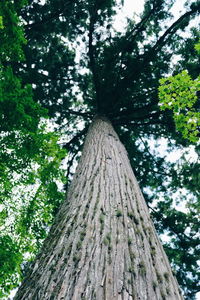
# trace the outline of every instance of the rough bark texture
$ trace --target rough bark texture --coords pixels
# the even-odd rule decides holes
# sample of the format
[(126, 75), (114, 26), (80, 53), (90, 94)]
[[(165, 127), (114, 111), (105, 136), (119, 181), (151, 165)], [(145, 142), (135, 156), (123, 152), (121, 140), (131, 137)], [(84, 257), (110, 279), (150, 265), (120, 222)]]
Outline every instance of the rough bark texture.
[(17, 293), (15, 300), (37, 300), (62, 300), (96, 300), (158, 300), (171, 299), (176, 300), (183, 299), (180, 294), (176, 279), (174, 278), (167, 258), (153, 226), (146, 204), (131, 168), (125, 148), (121, 143), (110, 122), (102, 118), (96, 118), (89, 130), (85, 143), (82, 156), (68, 194), (67, 200), (62, 205), (42, 250), (35, 263), (33, 268)]

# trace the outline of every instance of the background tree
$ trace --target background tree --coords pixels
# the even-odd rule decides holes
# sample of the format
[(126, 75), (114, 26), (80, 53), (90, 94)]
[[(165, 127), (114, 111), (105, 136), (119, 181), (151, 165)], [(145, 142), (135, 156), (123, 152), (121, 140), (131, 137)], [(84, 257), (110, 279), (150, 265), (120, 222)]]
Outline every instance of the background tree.
[[(22, 80), (22, 84), (32, 84), (34, 102), (39, 102), (42, 107), (48, 109), (48, 115), (57, 123), (57, 128), (69, 137), (65, 146), (69, 152), (69, 167), (73, 164), (74, 159), (79, 151), (90, 121), (96, 113), (104, 114), (110, 119), (129, 153), (130, 160), (144, 193), (149, 206), (153, 208), (152, 213), (157, 229), (160, 233), (167, 232), (171, 237), (171, 242), (166, 244), (166, 250), (177, 272), (177, 277), (189, 300), (193, 298), (198, 289), (198, 278), (197, 263), (199, 238), (196, 233), (198, 224), (196, 216), (198, 208), (198, 196), (199, 176), (197, 172), (199, 164), (198, 159), (190, 164), (186, 159), (182, 158), (179, 165), (166, 161), (164, 156), (157, 151), (153, 154), (150, 148), (150, 141), (155, 140), (158, 145), (161, 137), (168, 139), (168, 150), (183, 149), (189, 145), (176, 130), (171, 111), (164, 112), (159, 109), (157, 89), (159, 85), (159, 79), (174, 70), (175, 74), (187, 68), (194, 80), (197, 76), (198, 59), (194, 53), (194, 45), (198, 39), (198, 30), (193, 28), (190, 36), (184, 38), (180, 32), (186, 29), (191, 19), (195, 17), (199, 11), (199, 2), (189, 3), (184, 12), (166, 28), (168, 20), (173, 19), (170, 10), (174, 1), (146, 1), (139, 22), (128, 18), (126, 29), (123, 33), (116, 31), (113, 26), (113, 21), (116, 15), (117, 5), (116, 1), (73, 1), (56, 1), (50, 0), (43, 4), (38, 1), (31, 1), (19, 11), (20, 16), (24, 21), (25, 35), (28, 42), (24, 47), (25, 61), (12, 61), (6, 62)], [(178, 212), (174, 205), (181, 202), (187, 198), (187, 212)], [(175, 67), (174, 58), (177, 54), (181, 57)], [(198, 143), (194, 147), (198, 154), (199, 148)], [(180, 195), (174, 194), (180, 188)], [(196, 103), (197, 109), (199, 109), (199, 102)], [(79, 122), (83, 128), (78, 127)], [(157, 202), (156, 208), (153, 200)]]
[[(175, 124), (178, 131), (180, 131), (185, 139), (188, 139), (193, 142), (199, 141), (199, 134), (200, 118), (200, 114), (197, 109), (195, 112), (195, 106), (197, 102), (198, 98), (197, 94), (200, 90), (200, 75), (194, 81), (190, 77), (186, 69), (179, 74), (160, 80), (161, 85), (159, 88), (159, 96), (160, 100), (161, 110), (169, 109), (173, 110)], [(199, 48), (200, 42), (198, 42), (195, 46), (196, 51), (200, 54)]]
[(47, 111), (37, 102), (33, 100), (32, 89), (31, 85), (23, 83), (19, 75), (15, 73), (12, 64), (21, 63), (25, 61), (23, 47), (26, 43), (24, 36), (23, 28), (20, 26), (19, 13), (26, 1), (1, 1), (0, 6), (1, 23), (0, 30), (0, 139), (1, 146), (0, 155), (0, 175), (1, 179), (0, 188), (0, 225), (1, 229), (0, 238), (0, 297), (2, 298), (9, 293), (9, 291), (18, 285), (21, 280), (25, 262), (29, 261), (39, 248), (43, 239), (46, 235), (47, 226), (51, 224), (52, 218), (58, 205), (63, 198), (63, 194), (58, 189), (56, 180), (63, 180), (63, 174), (59, 167), (65, 153), (57, 144), (59, 136), (51, 132), (46, 130)]

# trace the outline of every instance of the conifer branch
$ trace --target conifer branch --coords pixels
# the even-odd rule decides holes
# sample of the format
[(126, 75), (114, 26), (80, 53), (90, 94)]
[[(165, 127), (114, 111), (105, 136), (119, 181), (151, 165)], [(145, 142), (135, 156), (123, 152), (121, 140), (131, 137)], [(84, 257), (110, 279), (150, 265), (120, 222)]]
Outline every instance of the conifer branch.
[(200, 11), (200, 2), (196, 4), (198, 5), (191, 5), (191, 10), (182, 15), (179, 19), (174, 22), (165, 32), (158, 40), (154, 46), (149, 50), (147, 54), (144, 54), (144, 62), (150, 61), (152, 56), (164, 46), (167, 42), (171, 35), (172, 35), (179, 29), (182, 22), (187, 20), (188, 18), (188, 21), (190, 17)]
[[(149, 113), (147, 109), (145, 110), (143, 110), (141, 111), (145, 113), (141, 115), (137, 115), (133, 117), (132, 115), (128, 116), (121, 117), (119, 120), (113, 121), (114, 124), (119, 124), (121, 125), (128, 124), (126, 125), (130, 124), (143, 125), (150, 124), (152, 123), (148, 123), (152, 120), (155, 122), (160, 121), (158, 122), (162, 121), (157, 118), (163, 113), (160, 111), (158, 111), (151, 114), (152, 113)], [(147, 122), (139, 123), (139, 121), (143, 121), (148, 118), (149, 122)]]
[(67, 10), (68, 7), (66, 6), (70, 4), (70, 1), (67, 2), (65, 2), (65, 7), (60, 8), (53, 12), (45, 16), (39, 21), (32, 23), (30, 23), (24, 26), (26, 30), (27, 31), (31, 30), (36, 27), (40, 27), (41, 25), (46, 24), (50, 22), (54, 19), (56, 19), (61, 16), (64, 16), (64, 14)]
[(85, 112), (70, 110), (72, 109), (67, 109), (67, 111), (66, 112), (73, 115), (80, 116), (86, 118), (92, 119), (94, 116), (94, 114), (89, 112)]
[[(155, 3), (153, 7), (148, 13), (148, 14), (144, 16), (128, 34), (129, 35), (125, 36), (126, 41), (128, 40), (131, 42), (129, 43), (130, 45), (133, 41), (138, 35), (140, 33), (144, 30), (145, 30), (145, 25), (146, 27), (147, 23), (152, 15), (154, 14), (157, 9), (161, 7), (160, 3)], [(125, 50), (127, 49), (122, 49)]]
[(141, 107), (135, 107), (133, 106), (132, 108), (128, 108), (124, 110), (120, 111), (115, 114), (111, 114), (111, 118), (115, 118), (117, 121), (117, 119), (126, 118), (130, 118), (128, 119), (134, 118), (134, 114), (143, 113), (147, 112), (151, 108), (152, 108), (157, 104), (154, 102), (152, 102), (148, 104)]

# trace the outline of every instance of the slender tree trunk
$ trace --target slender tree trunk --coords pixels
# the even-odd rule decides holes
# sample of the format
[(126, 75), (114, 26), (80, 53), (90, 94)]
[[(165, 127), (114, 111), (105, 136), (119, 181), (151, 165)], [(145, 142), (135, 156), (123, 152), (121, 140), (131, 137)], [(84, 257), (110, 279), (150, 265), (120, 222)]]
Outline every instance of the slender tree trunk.
[(153, 226), (147, 207), (130, 165), (126, 151), (109, 121), (102, 118), (96, 118), (89, 130), (85, 143), (82, 156), (68, 194), (67, 199), (62, 205), (43, 248), (32, 269), (17, 293), (15, 300), (23, 299), (42, 300), (79, 300), (83, 299), (88, 300), (157, 300), (172, 299), (176, 300), (183, 299), (180, 294), (176, 279), (174, 278), (167, 258)]

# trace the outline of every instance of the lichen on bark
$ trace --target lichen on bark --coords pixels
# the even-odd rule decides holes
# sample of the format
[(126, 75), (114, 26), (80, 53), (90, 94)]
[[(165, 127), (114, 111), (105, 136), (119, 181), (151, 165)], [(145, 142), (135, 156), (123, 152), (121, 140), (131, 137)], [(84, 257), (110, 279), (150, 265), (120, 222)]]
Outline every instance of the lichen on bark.
[(62, 300), (78, 300), (82, 299), (93, 300), (160, 300), (165, 299), (178, 300), (183, 299), (179, 291), (178, 284), (172, 273), (169, 263), (162, 246), (157, 236), (144, 199), (130, 165), (126, 151), (109, 121), (104, 118), (97, 117), (93, 122), (87, 135), (81, 158), (69, 190), (66, 201), (62, 204), (40, 254), (37, 258), (33, 267), (17, 293), (15, 300), (41, 299)]

